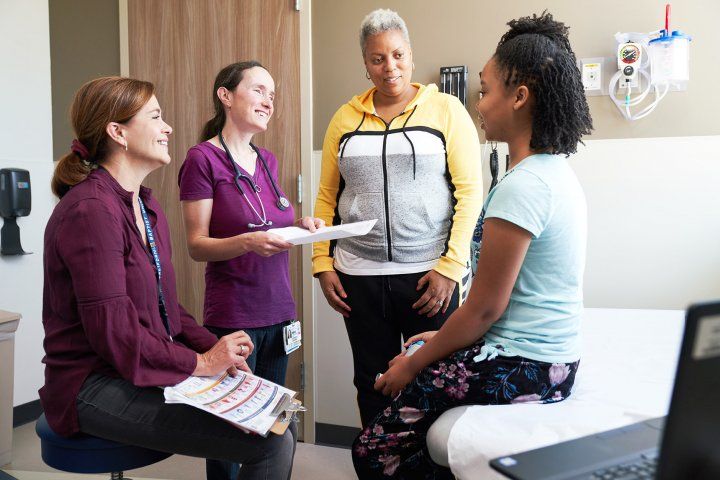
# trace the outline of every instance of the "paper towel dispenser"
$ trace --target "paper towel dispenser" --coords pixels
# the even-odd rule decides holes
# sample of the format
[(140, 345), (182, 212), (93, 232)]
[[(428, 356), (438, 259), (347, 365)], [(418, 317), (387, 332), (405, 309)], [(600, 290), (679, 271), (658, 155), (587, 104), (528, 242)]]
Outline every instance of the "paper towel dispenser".
[(23, 250), (20, 243), (20, 234), (16, 218), (30, 215), (31, 207), (31, 188), (29, 171), (15, 168), (0, 169), (0, 215), (4, 220), (3, 226), (0, 230), (0, 255), (19, 255), (28, 253)]

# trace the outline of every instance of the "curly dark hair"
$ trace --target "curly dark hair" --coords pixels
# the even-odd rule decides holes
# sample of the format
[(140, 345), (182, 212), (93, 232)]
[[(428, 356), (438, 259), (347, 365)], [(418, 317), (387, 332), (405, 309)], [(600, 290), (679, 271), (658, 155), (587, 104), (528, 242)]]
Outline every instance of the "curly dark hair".
[(593, 127), (575, 55), (571, 48), (568, 36), (568, 27), (561, 22), (555, 21), (550, 13), (544, 11), (540, 16), (524, 17), (508, 22), (510, 29), (500, 40), (494, 56), (500, 75), (504, 77), (505, 87), (526, 85), (535, 99), (530, 146), (535, 151), (549, 150), (553, 153), (569, 155), (576, 152), (578, 143), (582, 143), (582, 136), (590, 133)]

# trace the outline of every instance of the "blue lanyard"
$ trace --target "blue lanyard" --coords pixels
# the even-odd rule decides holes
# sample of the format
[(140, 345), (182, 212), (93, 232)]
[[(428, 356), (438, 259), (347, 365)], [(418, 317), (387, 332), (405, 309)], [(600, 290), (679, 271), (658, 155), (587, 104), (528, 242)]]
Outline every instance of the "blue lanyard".
[(165, 327), (171, 341), (173, 340), (170, 331), (167, 309), (161, 285), (162, 269), (160, 259), (155, 241), (154, 236), (146, 210), (142, 199), (138, 196), (141, 213), (145, 227), (147, 238), (154, 261), (155, 272), (157, 281), (159, 311)]

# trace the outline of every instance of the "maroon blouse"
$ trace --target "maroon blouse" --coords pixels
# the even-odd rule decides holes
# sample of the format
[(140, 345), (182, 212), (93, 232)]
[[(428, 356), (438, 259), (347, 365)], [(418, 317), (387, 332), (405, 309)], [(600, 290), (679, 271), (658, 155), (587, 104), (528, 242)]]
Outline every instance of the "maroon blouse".
[(168, 311), (171, 339), (166, 330), (159, 312), (157, 282), (151, 254), (143, 242), (134, 218), (132, 193), (124, 190), (105, 169), (99, 168), (68, 192), (55, 208), (46, 227), (44, 243), (44, 281), (43, 304), (45, 384), (39, 391), (41, 402), (50, 425), (57, 434), (68, 436), (79, 431), (76, 406), (77, 395), (87, 376), (93, 372), (123, 378), (137, 386), (161, 386), (175, 384), (187, 378), (196, 368), (196, 352), (206, 352), (217, 341), (216, 337), (200, 326), (177, 302), (175, 276), (171, 261), (171, 244), (167, 220), (149, 189), (141, 187), (140, 196), (145, 204), (155, 236), (162, 267), (162, 287)]

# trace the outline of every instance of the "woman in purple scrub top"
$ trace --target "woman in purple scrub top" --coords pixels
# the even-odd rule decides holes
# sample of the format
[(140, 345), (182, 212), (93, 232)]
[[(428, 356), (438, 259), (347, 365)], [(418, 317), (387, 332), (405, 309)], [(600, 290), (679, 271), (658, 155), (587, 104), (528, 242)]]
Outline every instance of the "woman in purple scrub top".
[[(266, 131), (274, 110), (275, 84), (269, 72), (258, 62), (246, 61), (229, 65), (218, 72), (213, 89), (214, 117), (206, 123), (201, 135), (202, 142), (190, 148), (179, 174), (180, 195), (190, 256), (196, 261), (207, 262), (205, 281), (204, 326), (219, 337), (241, 329), (249, 335), (256, 348), (246, 361), (255, 374), (278, 384), (284, 384), (288, 360), (283, 341), (283, 329), (295, 321), (296, 311), (291, 289), (288, 250), (293, 246), (267, 229), (297, 225), (312, 230), (324, 226), (323, 220), (307, 217), (296, 221), (294, 209), (279, 186), (278, 175), (278, 161), (272, 152), (251, 143), (253, 135)], [(208, 462), (208, 477), (236, 479), (239, 465), (225, 462)]]

